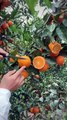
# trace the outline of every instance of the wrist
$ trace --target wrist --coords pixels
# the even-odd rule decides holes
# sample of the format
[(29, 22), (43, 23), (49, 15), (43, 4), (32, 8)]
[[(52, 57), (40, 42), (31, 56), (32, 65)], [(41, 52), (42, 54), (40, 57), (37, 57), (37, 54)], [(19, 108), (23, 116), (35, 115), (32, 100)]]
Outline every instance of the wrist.
[(9, 90), (5, 84), (0, 83), (0, 88), (3, 89)]
[(4, 85), (0, 84), (0, 88), (3, 89), (7, 89)]

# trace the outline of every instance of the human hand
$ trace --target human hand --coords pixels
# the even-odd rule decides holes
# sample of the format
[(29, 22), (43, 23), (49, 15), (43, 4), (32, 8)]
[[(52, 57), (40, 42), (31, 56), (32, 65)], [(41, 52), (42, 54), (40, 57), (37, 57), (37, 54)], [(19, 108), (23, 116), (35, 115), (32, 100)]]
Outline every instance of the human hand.
[(22, 85), (23, 85), (24, 81), (24, 77), (22, 75), (22, 71), (26, 68), (24, 67), (26, 66), (22, 67), (16, 72), (16, 70), (9, 71), (8, 73), (4, 75), (2, 79), (0, 84), (0, 88), (3, 88), (13, 91), (17, 89)]
[[(8, 53), (1, 48), (0, 49), (0, 53), (2, 53), (6, 55), (8, 55)], [(3, 57), (2, 54), (1, 56), (0, 54), (0, 61)]]

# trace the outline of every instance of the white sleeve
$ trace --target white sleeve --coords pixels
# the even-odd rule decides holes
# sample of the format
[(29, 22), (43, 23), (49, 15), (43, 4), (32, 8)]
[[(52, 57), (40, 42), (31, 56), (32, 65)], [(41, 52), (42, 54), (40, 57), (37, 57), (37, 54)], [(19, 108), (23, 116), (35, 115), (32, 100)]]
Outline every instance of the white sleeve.
[(0, 88), (0, 120), (8, 120), (8, 116), (10, 108), (11, 105), (9, 101), (11, 94), (9, 90)]

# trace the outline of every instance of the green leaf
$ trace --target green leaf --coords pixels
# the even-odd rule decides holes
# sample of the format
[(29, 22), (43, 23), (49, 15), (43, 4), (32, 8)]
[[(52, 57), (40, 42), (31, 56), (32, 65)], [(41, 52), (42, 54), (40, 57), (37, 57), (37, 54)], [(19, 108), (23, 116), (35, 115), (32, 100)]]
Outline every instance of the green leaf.
[(13, 10), (11, 14), (10, 19), (13, 19), (17, 13), (19, 8), (18, 6), (17, 8)]
[(4, 65), (3, 61), (0, 61), (0, 72), (4, 66)]
[(67, 41), (65, 36), (63, 32), (60, 28), (59, 26), (56, 30), (56, 32), (59, 37), (62, 41), (60, 42), (65, 43)]
[(29, 74), (30, 73), (39, 74), (39, 71), (32, 66), (31, 65), (28, 69)]
[(63, 23), (66, 28), (67, 26), (67, 20), (65, 18), (63, 22)]
[(48, 28), (50, 32), (53, 32), (55, 30), (56, 26), (56, 24), (52, 23), (54, 24), (49, 25)]
[(11, 32), (17, 32), (17, 29), (15, 24), (13, 25), (12, 25), (10, 29), (13, 31)]
[(23, 38), (25, 41), (30, 41), (31, 40), (31, 36), (30, 32), (24, 31)]
[(11, 54), (12, 55), (14, 55), (14, 57), (17, 53), (17, 49), (16, 49), (12, 51)]
[(35, 10), (34, 9), (38, 1), (39, 0), (26, 0), (26, 2), (28, 6), (31, 13), (34, 14)]
[(65, 120), (67, 120), (67, 114), (65, 117)]
[(56, 62), (55, 61), (53, 58), (46, 58), (46, 59), (50, 66), (51, 64), (51, 66), (55, 65)]
[(50, 0), (44, 0), (45, 4), (50, 8), (51, 7), (51, 3)]
[(64, 107), (65, 107), (63, 103), (60, 103), (59, 105), (60, 109), (64, 109)]

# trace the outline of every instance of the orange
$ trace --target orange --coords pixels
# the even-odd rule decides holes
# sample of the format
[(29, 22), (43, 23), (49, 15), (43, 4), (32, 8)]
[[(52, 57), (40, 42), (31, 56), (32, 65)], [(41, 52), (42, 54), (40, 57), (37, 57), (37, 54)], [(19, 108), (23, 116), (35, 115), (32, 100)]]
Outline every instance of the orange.
[(7, 23), (5, 21), (2, 26), (3, 29), (7, 29), (9, 27)]
[(21, 58), (26, 58), (24, 59), (18, 59), (18, 63), (20, 67), (24, 66), (29, 67), (31, 64), (31, 60), (29, 56), (21, 56)]
[(55, 42), (51, 42), (48, 46), (51, 52), (52, 53), (58, 55), (61, 50), (61, 44), (57, 43), (59, 42), (53, 41)]
[(34, 110), (33, 106), (31, 109), (30, 107), (30, 111), (32, 114)]
[(56, 59), (57, 64), (61, 66), (63, 65), (65, 60), (64, 57), (65, 56), (58, 56)]
[(13, 63), (14, 62), (16, 61), (12, 58), (10, 58), (9, 61)]
[(38, 107), (34, 107), (34, 114), (39, 113), (40, 112), (40, 108)]
[(49, 68), (48, 62), (47, 64), (46, 62), (43, 68), (38, 71), (43, 72), (44, 72), (48, 70)]
[(54, 57), (58, 56), (58, 54), (50, 53), (51, 58), (52, 57)]
[(22, 77), (23, 75), (25, 79), (26, 78), (30, 75), (29, 74), (26, 70), (23, 70), (22, 75)]
[(13, 23), (10, 19), (8, 22), (9, 27), (10, 26), (14, 25), (13, 24)]
[(40, 112), (40, 108), (36, 106), (35, 106), (31, 108), (30, 107), (30, 112), (35, 114)]
[(1, 39), (0, 41), (0, 45), (3, 45), (3, 41)]
[(41, 56), (36, 56), (33, 60), (33, 65), (36, 69), (40, 69), (43, 68), (46, 62), (45, 58)]

